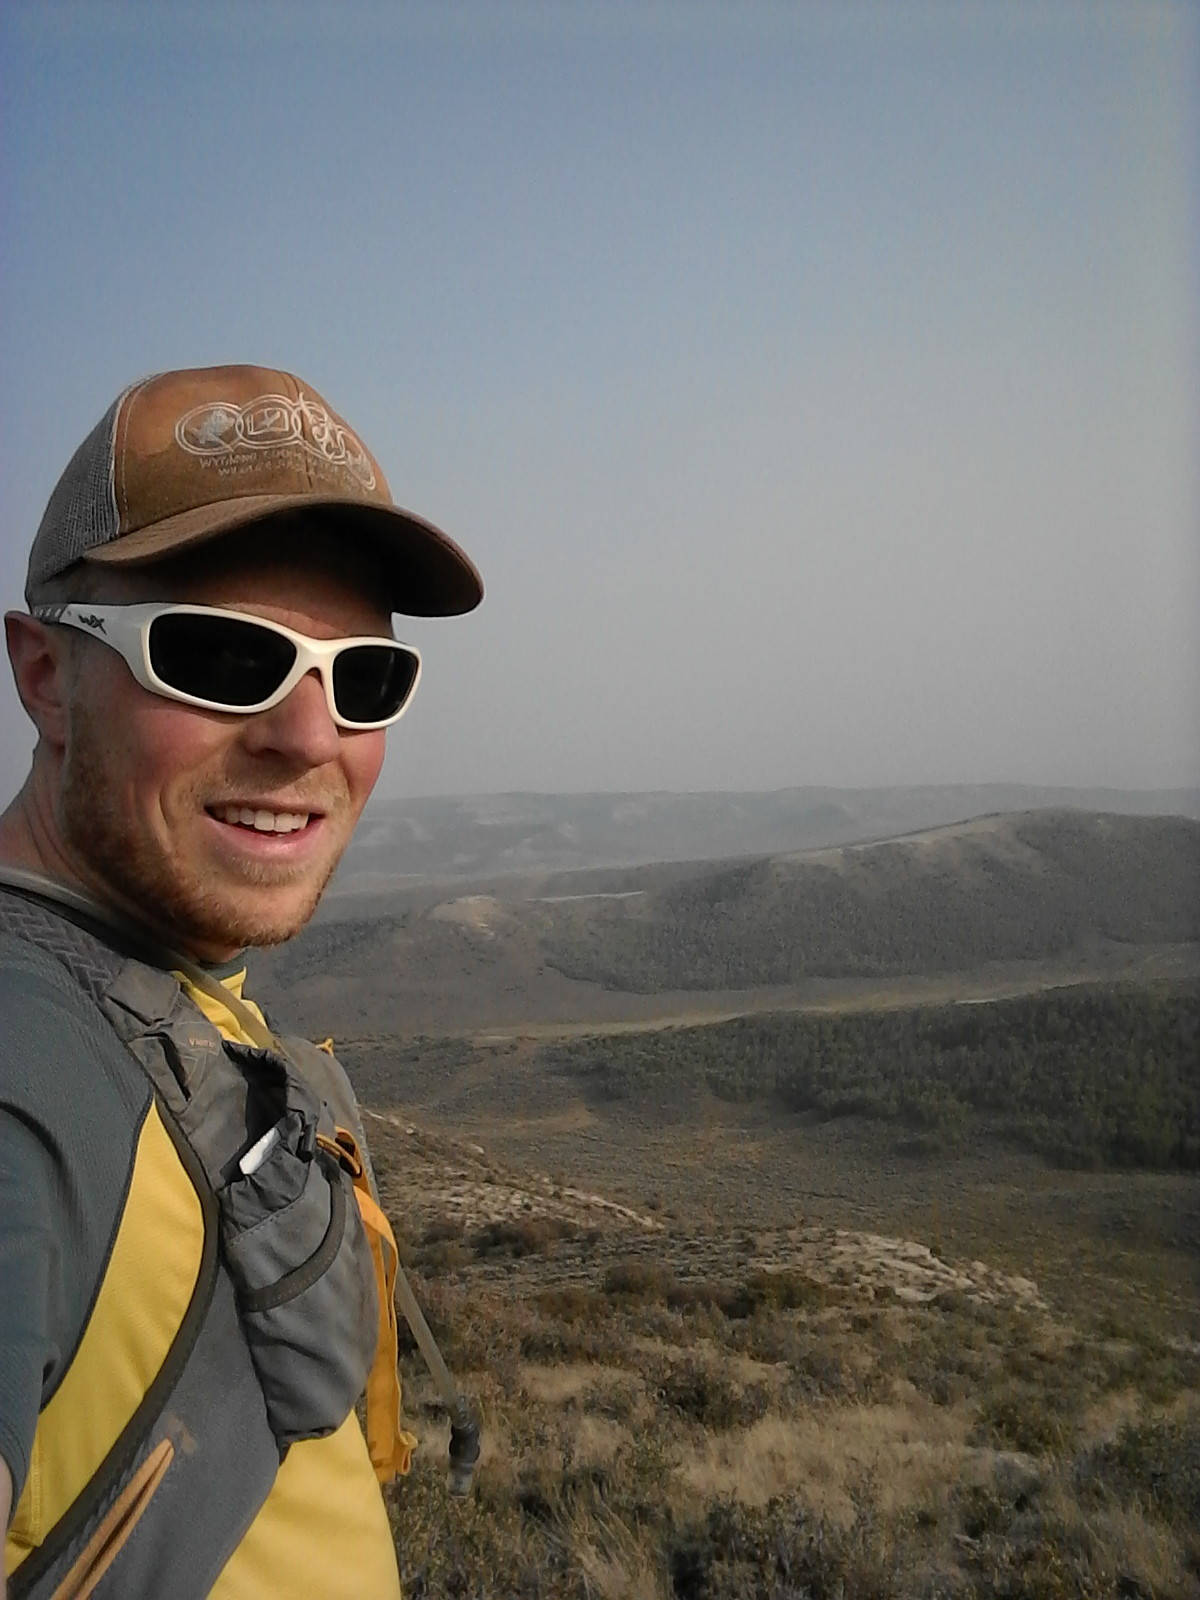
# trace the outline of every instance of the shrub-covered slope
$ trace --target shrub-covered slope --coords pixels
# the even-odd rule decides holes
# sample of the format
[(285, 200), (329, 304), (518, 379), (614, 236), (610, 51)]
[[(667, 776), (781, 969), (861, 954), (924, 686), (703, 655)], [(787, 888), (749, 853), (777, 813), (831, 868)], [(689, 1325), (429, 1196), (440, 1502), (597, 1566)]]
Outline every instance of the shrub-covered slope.
[(636, 898), (547, 907), (542, 916), (542, 941), (549, 960), (564, 974), (634, 991), (732, 988), (793, 983), (809, 977), (956, 971), (991, 961), (1046, 958), (1106, 941), (1174, 943), (1200, 940), (1200, 823), (1182, 818), (1148, 818), (1052, 811), (988, 818), (894, 841), (723, 866)]
[(855, 1115), (894, 1121), (920, 1137), (952, 1141), (974, 1128), (1015, 1140), (1068, 1165), (1200, 1168), (1200, 1000), (1195, 995), (1130, 988), (1085, 987), (978, 1005), (956, 1005), (830, 1016), (787, 1013), (741, 1018), (715, 1025), (592, 1038), (545, 1049), (546, 1068), (581, 1076), (590, 1092), (601, 1099), (688, 1100), (704, 1090), (728, 1101), (771, 1100), (787, 1111), (810, 1111), (826, 1117)]

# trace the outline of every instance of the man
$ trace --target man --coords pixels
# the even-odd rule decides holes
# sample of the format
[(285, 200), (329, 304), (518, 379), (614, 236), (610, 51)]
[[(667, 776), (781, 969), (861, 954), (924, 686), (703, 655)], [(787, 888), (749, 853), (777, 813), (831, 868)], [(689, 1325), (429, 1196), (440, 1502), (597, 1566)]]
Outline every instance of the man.
[[(474, 608), (483, 590), (471, 561), (437, 528), (394, 506), (380, 467), (350, 427), (308, 386), (286, 373), (245, 366), (162, 373), (126, 390), (83, 443), (55, 489), (31, 550), (25, 612), (5, 617), (16, 688), (38, 734), (29, 778), (0, 821), (0, 1494), (10, 1595), (394, 1597), (398, 1571), (379, 1484), (406, 1467), (412, 1440), (399, 1429), (387, 1225), (377, 1208), (354, 1100), (338, 1065), (302, 1040), (279, 1041), (242, 993), (244, 947), (287, 940), (310, 918), (380, 772), (386, 728), (403, 713), (420, 673), (416, 653), (392, 639), (391, 614), (450, 615)], [(366, 1390), (366, 1438), (354, 1409)]]

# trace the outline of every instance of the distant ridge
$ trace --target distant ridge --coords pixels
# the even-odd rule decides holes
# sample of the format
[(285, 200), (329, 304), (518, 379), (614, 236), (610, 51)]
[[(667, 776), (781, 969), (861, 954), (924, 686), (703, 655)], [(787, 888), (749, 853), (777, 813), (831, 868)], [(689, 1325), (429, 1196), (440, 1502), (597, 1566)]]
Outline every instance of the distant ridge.
[(982, 817), (886, 839), (751, 857), (432, 884), (345, 899), (346, 914), (316, 922), (285, 947), (255, 954), (255, 988), (269, 1006), (284, 1001), (306, 1028), (333, 1033), (456, 1031), (514, 1023), (647, 1022), (698, 1012), (731, 1014), (828, 1002), (838, 985), (925, 987), (948, 999), (944, 975), (976, 975), (962, 992), (979, 996), (1146, 971), (1194, 975), (1200, 943), (1200, 820), (1059, 810)]
[(1101, 944), (1189, 943), (1200, 939), (1200, 823), (1189, 819), (1046, 810), (985, 817), (874, 842), (780, 855), (710, 869), (641, 896), (582, 905), (563, 902), (543, 909), (542, 949), (563, 974), (633, 991), (795, 984), (809, 978), (960, 971), (989, 962), (1047, 959)]
[(383, 892), (424, 879), (476, 879), (536, 871), (563, 871), (782, 853), (904, 834), (983, 815), (1050, 808), (1138, 815), (1171, 815), (1200, 819), (1200, 789), (1117, 790), (1042, 787), (1012, 784), (863, 788), (797, 787), (765, 792), (511, 794), (377, 801), (370, 808), (335, 880), (328, 909), (335, 914), (338, 895)]

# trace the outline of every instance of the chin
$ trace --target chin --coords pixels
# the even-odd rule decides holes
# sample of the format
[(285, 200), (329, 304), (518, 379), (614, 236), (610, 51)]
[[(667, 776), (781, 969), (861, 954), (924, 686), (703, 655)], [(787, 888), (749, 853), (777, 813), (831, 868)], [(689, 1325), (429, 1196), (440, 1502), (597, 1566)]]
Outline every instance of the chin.
[(268, 947), (283, 943), (295, 936), (307, 925), (315, 911), (324, 887), (323, 885), (286, 905), (274, 904), (252, 905), (253, 893), (248, 894), (241, 904), (218, 908), (209, 901), (201, 915), (181, 924), (181, 936), (193, 945), (236, 952), (244, 947)]
[(262, 870), (233, 874), (214, 865), (205, 873), (192, 865), (186, 874), (164, 859), (126, 856), (119, 869), (107, 874), (109, 883), (131, 909), (145, 918), (152, 907), (155, 921), (167, 943), (209, 961), (224, 961), (245, 947), (276, 946), (299, 934), (314, 913), (337, 862), (297, 875), (294, 871), (286, 875)]

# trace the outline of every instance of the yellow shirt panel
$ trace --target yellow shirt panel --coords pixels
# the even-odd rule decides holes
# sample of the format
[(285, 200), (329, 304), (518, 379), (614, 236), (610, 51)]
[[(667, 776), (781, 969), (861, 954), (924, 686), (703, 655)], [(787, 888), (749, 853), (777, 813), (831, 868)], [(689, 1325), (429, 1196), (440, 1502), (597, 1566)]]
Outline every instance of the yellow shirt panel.
[(354, 1411), (334, 1434), (322, 1439), (299, 1442), (290, 1448), (269, 1496), (210, 1592), (210, 1600), (269, 1600), (311, 1595), (327, 1600), (400, 1600), (401, 1591), (394, 1545), (381, 1492), (369, 1460), (365, 1439)]
[[(184, 973), (176, 971), (172, 975), (177, 979), (188, 996), (209, 1022), (216, 1026), (223, 1036), (233, 1042), (255, 1046), (259, 1042), (249, 1035), (232, 1009), (222, 1006), (216, 996), (194, 985)], [(243, 968), (220, 982), (266, 1027), (265, 1020), (257, 1004), (242, 994), (247, 971)]]

